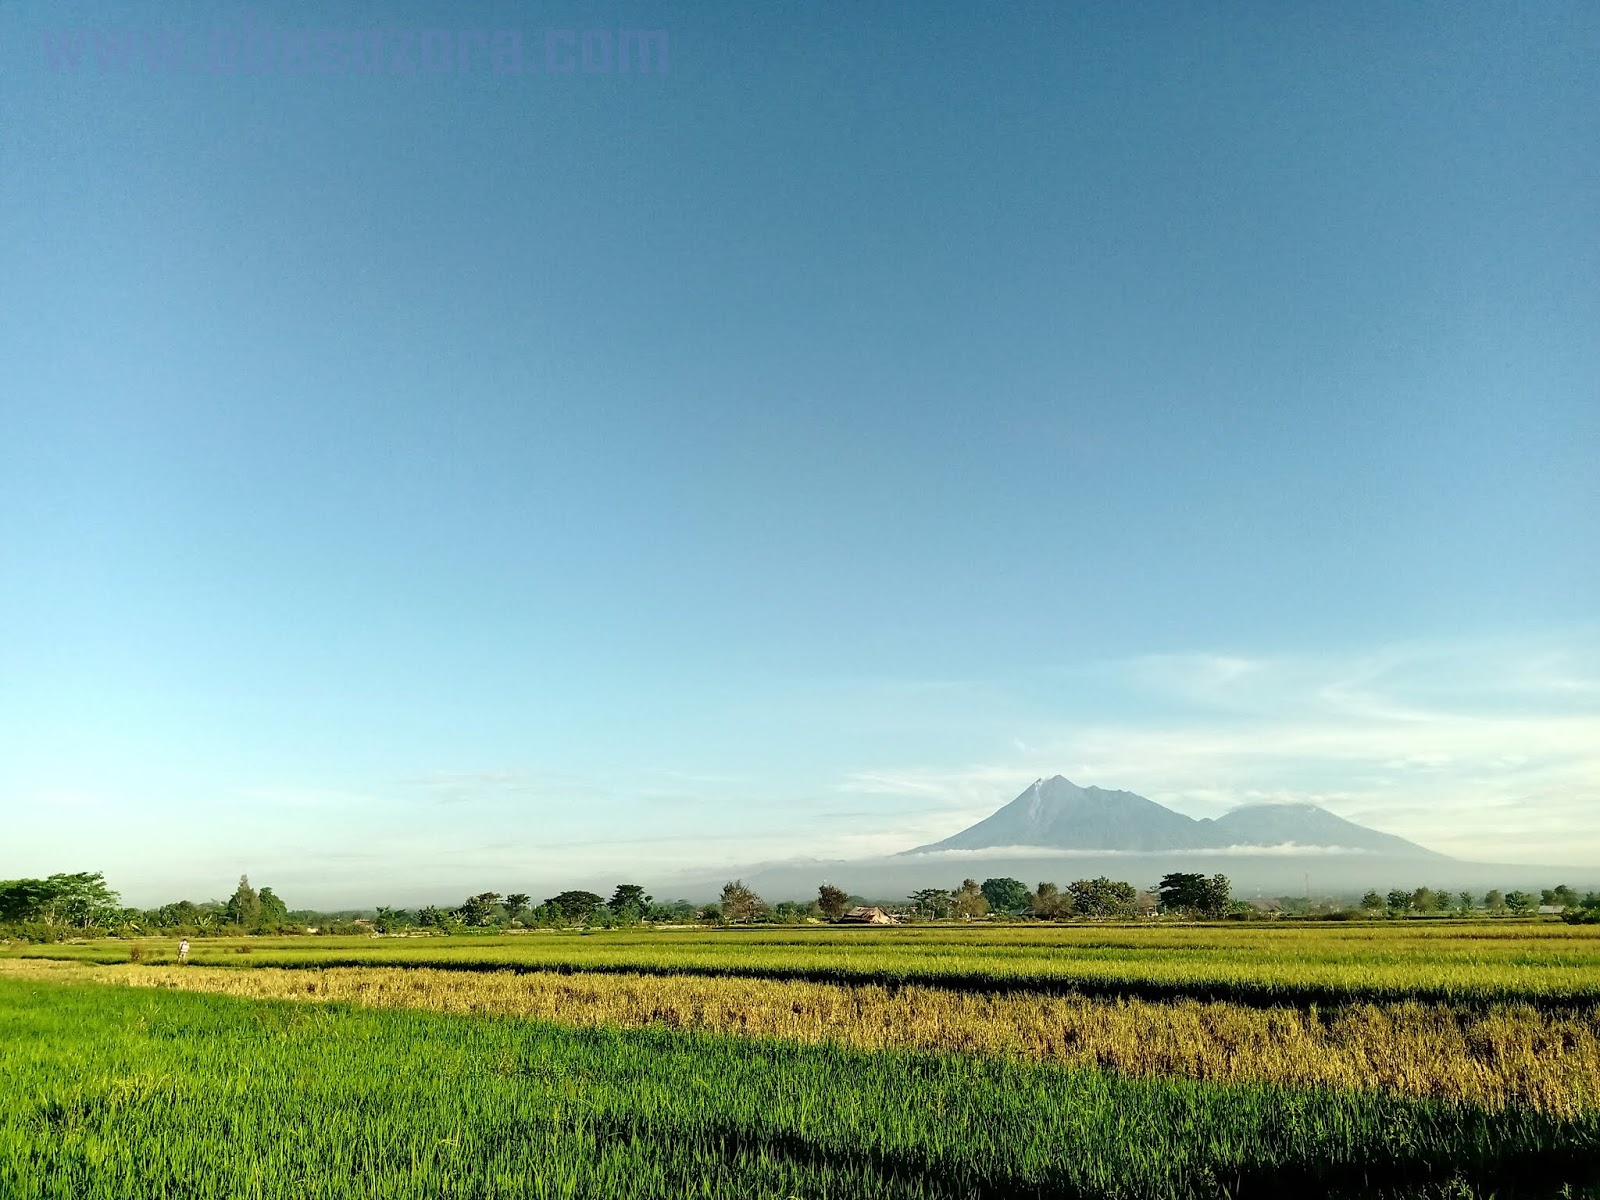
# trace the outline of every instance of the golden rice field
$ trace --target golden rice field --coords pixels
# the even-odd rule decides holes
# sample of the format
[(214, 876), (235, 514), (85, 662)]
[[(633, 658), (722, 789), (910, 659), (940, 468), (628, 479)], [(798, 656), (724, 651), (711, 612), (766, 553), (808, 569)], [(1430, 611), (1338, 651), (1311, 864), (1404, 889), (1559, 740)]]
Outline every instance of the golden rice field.
[(896, 1196), (926, 1200), (1183, 1200), (1299, 1196), (1426, 1198), (1600, 1197), (1600, 928), (1502, 922), (1452, 925), (983, 927), (566, 933), (418, 938), (197, 940), (190, 965), (175, 964), (175, 943), (114, 941), (0, 949), (0, 1195), (75, 1200), (265, 1197), (744, 1199)]
[(872, 1049), (932, 1050), (1084, 1064), (1131, 1075), (1365, 1090), (1475, 1104), (1491, 1109), (1520, 1105), (1562, 1116), (1600, 1107), (1600, 1011), (1547, 1013), (1527, 1004), (1501, 1004), (1482, 1009), (1412, 1001), (1385, 1004), (1359, 1003), (1332, 1009), (1242, 1006), (1223, 1002), (1015, 994), (981, 995), (912, 985), (898, 988), (732, 978), (458, 971), (391, 967), (233, 970), (141, 965), (96, 966), (26, 960), (0, 964), (11, 977), (204, 991), (246, 997), (521, 1017), (579, 1027), (666, 1028)]
[[(896, 985), (918, 983), (962, 990), (1068, 991), (1153, 998), (1197, 996), (1251, 1003), (1341, 1003), (1355, 1000), (1527, 1001), (1600, 1005), (1600, 927), (1517, 921), (1449, 921), (1328, 924), (1138, 925), (933, 925), (884, 929), (786, 928), (575, 933), (535, 931), (500, 936), (211, 939), (196, 942), (192, 962), (209, 966), (378, 966), (685, 974)], [(129, 942), (108, 939), (81, 945), (20, 947), (5, 953), (111, 963), (129, 960)], [(175, 961), (176, 941), (171, 939), (144, 944), (145, 962)]]

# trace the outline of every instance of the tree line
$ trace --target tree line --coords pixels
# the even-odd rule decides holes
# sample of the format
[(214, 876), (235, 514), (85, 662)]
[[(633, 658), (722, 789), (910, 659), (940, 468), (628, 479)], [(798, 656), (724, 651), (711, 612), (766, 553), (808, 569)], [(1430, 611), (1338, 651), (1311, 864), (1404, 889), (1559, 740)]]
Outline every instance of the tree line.
[[(310, 926), (337, 924), (339, 918), (311, 910), (291, 911), (271, 887), (254, 888), (244, 875), (229, 899), (200, 902), (182, 900), (148, 909), (123, 906), (119, 893), (109, 887), (101, 872), (59, 873), (46, 878), (0, 881), (0, 932), (42, 941), (83, 934), (112, 932), (125, 935), (164, 933), (266, 933), (299, 932)], [(347, 915), (344, 919), (346, 929), (354, 929)]]
[(1400, 917), (1411, 915), (1453, 915), (1530, 916), (1542, 908), (1559, 914), (1573, 923), (1600, 923), (1600, 892), (1591, 892), (1581, 897), (1572, 887), (1564, 884), (1542, 890), (1538, 896), (1523, 890), (1504, 892), (1492, 888), (1479, 901), (1471, 892), (1419, 887), (1413, 890), (1397, 889), (1381, 894), (1375, 890), (1366, 892), (1359, 907), (1367, 914)]
[[(841, 920), (852, 908), (866, 906), (866, 900), (829, 883), (822, 883), (814, 900), (768, 903), (740, 879), (727, 882), (716, 902), (697, 906), (683, 900), (658, 905), (638, 884), (619, 884), (609, 900), (589, 891), (566, 891), (533, 906), (527, 894), (479, 893), (451, 910), (431, 905), (415, 912), (379, 907), (376, 925), (379, 932), (398, 932), (410, 928), (449, 930), (456, 928), (581, 926), (608, 927), (646, 923), (777, 924)], [(1105, 878), (1075, 881), (1064, 889), (1044, 881), (1031, 891), (1020, 881), (1011, 878), (967, 879), (956, 889), (921, 889), (904, 903), (887, 905), (886, 910), (902, 918), (939, 919), (1002, 917), (1068, 918), (1073, 917), (1127, 918), (1158, 911), (1205, 917), (1227, 915), (1231, 891), (1226, 877), (1175, 874), (1164, 877), (1154, 893), (1142, 892), (1129, 883)]]
[[(529, 893), (480, 892), (452, 907), (429, 905), (413, 910), (379, 906), (374, 914), (291, 909), (270, 887), (255, 888), (244, 875), (230, 898), (199, 903), (183, 900), (150, 909), (126, 908), (100, 872), (0, 881), (0, 934), (43, 941), (103, 932), (129, 936), (160, 934), (387, 933), (574, 927), (593, 928), (685, 924), (741, 925), (837, 922), (866, 900), (825, 882), (811, 900), (767, 902), (741, 880), (728, 881), (716, 902), (697, 905), (682, 899), (661, 903), (635, 883), (618, 883), (609, 898), (587, 890), (566, 890), (535, 903)], [(1128, 919), (1159, 914), (1200, 919), (1263, 917), (1278, 911), (1324, 919), (1473, 916), (1524, 917), (1545, 909), (1572, 923), (1600, 923), (1600, 891), (1581, 896), (1567, 884), (1531, 892), (1490, 890), (1480, 900), (1470, 893), (1425, 887), (1366, 893), (1356, 907), (1329, 901), (1319, 907), (1286, 896), (1281, 903), (1235, 900), (1227, 876), (1180, 872), (1167, 874), (1149, 890), (1103, 876), (1060, 885), (1044, 880), (1032, 889), (1014, 878), (965, 879), (956, 888), (924, 888), (885, 909), (900, 920), (1035, 919)]]

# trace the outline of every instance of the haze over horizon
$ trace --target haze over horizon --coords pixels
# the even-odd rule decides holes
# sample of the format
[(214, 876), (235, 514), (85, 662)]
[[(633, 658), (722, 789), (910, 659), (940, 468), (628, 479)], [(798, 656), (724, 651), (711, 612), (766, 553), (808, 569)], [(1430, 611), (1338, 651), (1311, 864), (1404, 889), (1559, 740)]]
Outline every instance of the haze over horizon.
[[(133, 904), (221, 894), (241, 871), (298, 904), (534, 885), (601, 871), (618, 879), (760, 861), (885, 855), (949, 837), (1048, 775), (1137, 793), (1194, 818), (1261, 800), (1302, 801), (1463, 860), (1600, 867), (1600, 403), (1598, 9), (1580, 4), (1261, 9), (1249, 23), (1179, 5), (838, 10), (825, 28), (781, 7), (397, 3), (381, 19), (408, 28), (666, 28), (669, 73), (416, 77), (54, 70), (39, 52), (45, 32), (106, 22), (96, 5), (1, 6), (0, 362), (0, 878), (101, 869)], [(207, 0), (176, 10), (140, 0), (117, 8), (118, 27), (228, 27), (244, 9)], [(334, 0), (316, 20), (355, 29), (379, 19), (369, 4)], [(251, 6), (268, 27), (306, 24), (293, 5)]]

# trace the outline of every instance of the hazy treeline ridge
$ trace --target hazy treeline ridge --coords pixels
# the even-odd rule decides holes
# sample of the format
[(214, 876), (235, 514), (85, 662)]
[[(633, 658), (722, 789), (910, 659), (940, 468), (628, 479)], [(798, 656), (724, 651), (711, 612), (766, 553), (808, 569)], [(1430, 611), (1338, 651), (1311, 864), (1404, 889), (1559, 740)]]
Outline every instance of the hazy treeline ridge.
[[(126, 908), (99, 872), (82, 872), (0, 882), (0, 935), (40, 941), (107, 933), (123, 936), (171, 934), (452, 932), (456, 930), (572, 927), (601, 928), (647, 924), (794, 924), (838, 921), (867, 902), (825, 882), (814, 899), (768, 903), (738, 879), (726, 884), (718, 901), (698, 906), (684, 899), (660, 903), (639, 884), (618, 883), (609, 899), (595, 892), (569, 889), (536, 904), (528, 893), (479, 892), (453, 908), (431, 905), (410, 911), (381, 905), (374, 910), (290, 910), (270, 887), (254, 888), (244, 875), (227, 901), (178, 901), (150, 909)], [(924, 888), (884, 910), (897, 920), (1047, 919), (1128, 919), (1166, 915), (1203, 919), (1266, 919), (1276, 917), (1320, 919), (1499, 916), (1525, 917), (1542, 910), (1572, 923), (1600, 923), (1600, 892), (1581, 896), (1565, 884), (1530, 892), (1491, 890), (1482, 896), (1425, 887), (1367, 893), (1358, 904), (1295, 897), (1243, 900), (1233, 897), (1227, 876), (1171, 872), (1149, 892), (1107, 877), (1074, 881), (1063, 887), (1045, 880), (1032, 889), (1013, 878), (967, 879), (954, 889)]]

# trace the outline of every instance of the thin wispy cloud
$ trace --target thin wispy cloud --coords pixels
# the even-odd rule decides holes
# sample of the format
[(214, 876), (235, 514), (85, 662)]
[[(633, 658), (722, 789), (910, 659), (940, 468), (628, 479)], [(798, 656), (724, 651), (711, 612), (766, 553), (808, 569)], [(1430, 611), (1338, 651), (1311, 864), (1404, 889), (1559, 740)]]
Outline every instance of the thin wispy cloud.
[(1390, 648), (1351, 659), (1214, 655), (1148, 657), (1085, 668), (1083, 676), (1158, 700), (1161, 715), (1043, 719), (1013, 741), (1016, 754), (962, 766), (861, 771), (841, 782), (841, 791), (918, 798), (956, 820), (977, 820), (1038, 776), (1064, 772), (1077, 782), (1133, 790), (1195, 816), (1217, 815), (1244, 802), (1304, 801), (1465, 858), (1600, 862), (1600, 831), (1587, 815), (1600, 809), (1600, 704), (1574, 702), (1595, 695), (1592, 657), (1535, 648), (1422, 644)]
[[(28, 793), (15, 827), (23, 854), (12, 870), (45, 872), (70, 866), (50, 852), (55, 829), (74, 823), (74, 854), (115, 874), (138, 900), (159, 901), (199, 871), (219, 889), (241, 871), (332, 903), (439, 900), (471, 887), (606, 886), (623, 877), (667, 879), (766, 862), (874, 858), (940, 840), (989, 814), (1039, 777), (1061, 772), (1079, 783), (1136, 791), (1191, 816), (1216, 816), (1244, 803), (1305, 802), (1451, 855), (1483, 861), (1600, 865), (1600, 661), (1592, 638), (1568, 636), (1560, 644), (1424, 643), (1324, 656), (1233, 653), (1145, 656), (930, 687), (875, 681), (775, 690), (752, 708), (747, 729), (774, 740), (788, 728), (837, 729), (846, 741), (806, 740), (772, 770), (729, 769), (713, 748), (688, 744), (674, 763), (544, 764), (533, 761), (451, 765), (338, 788), (261, 782), (218, 792), (138, 793), (127, 787), (40, 787)], [(944, 759), (899, 757), (892, 746), (936, 747)], [(196, 818), (209, 806), (227, 812), (226, 824)], [(160, 853), (146, 850), (150, 829), (162, 830)]]

